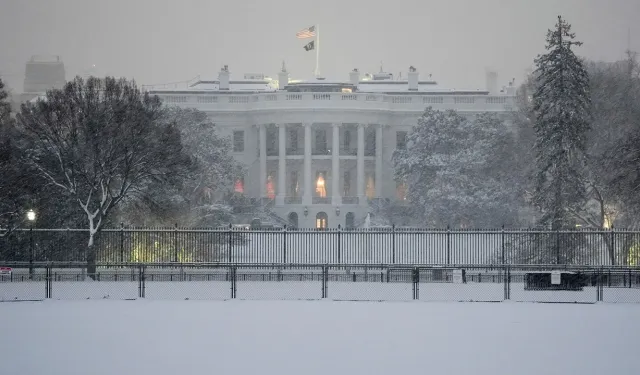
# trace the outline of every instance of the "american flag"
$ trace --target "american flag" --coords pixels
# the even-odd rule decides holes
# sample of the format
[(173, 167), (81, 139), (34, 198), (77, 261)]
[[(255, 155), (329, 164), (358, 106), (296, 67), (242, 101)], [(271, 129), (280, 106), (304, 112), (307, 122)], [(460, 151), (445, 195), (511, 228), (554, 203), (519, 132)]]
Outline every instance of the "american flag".
[(311, 27), (301, 30), (296, 33), (296, 37), (299, 39), (304, 39), (314, 37), (316, 36), (315, 30), (315, 26), (311, 26)]

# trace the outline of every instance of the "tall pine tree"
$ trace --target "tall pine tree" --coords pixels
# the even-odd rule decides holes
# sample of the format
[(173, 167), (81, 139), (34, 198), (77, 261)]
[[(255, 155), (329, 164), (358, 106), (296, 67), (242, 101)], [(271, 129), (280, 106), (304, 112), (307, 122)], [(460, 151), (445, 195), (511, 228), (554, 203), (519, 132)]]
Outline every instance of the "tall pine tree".
[(571, 49), (575, 46), (581, 46), (581, 42), (575, 41), (575, 34), (571, 32), (571, 25), (559, 16), (555, 29), (547, 31), (547, 53), (539, 56), (535, 61), (537, 68), (535, 72), (537, 79), (533, 96), (533, 107), (535, 115), (536, 186), (533, 197), (534, 204), (543, 212), (542, 222), (555, 230), (574, 227), (573, 213), (586, 202), (586, 189), (583, 175), (586, 141), (586, 135), (590, 128), (590, 99), (588, 74), (582, 62)]

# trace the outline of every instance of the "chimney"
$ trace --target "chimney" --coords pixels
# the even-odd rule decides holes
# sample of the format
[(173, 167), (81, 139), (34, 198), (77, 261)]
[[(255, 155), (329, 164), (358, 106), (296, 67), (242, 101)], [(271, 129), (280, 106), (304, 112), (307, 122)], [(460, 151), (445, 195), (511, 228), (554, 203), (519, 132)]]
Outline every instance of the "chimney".
[(229, 90), (230, 88), (230, 75), (228, 67), (228, 65), (224, 65), (224, 66), (219, 73), (218, 80), (219, 78), (219, 90)]
[(284, 90), (286, 85), (288, 84), (289, 79), (289, 75), (286, 69), (286, 67), (284, 61), (283, 61), (281, 70), (278, 74), (278, 89), (280, 90)]
[(408, 89), (411, 91), (418, 91), (419, 81), (419, 74), (415, 67), (411, 66), (409, 67), (408, 80)]
[(498, 90), (498, 76), (497, 72), (491, 71), (487, 71), (486, 74), (486, 89), (489, 93), (493, 95), (497, 94)]
[(515, 85), (515, 78), (513, 78), (509, 83), (509, 84), (506, 89), (506, 94), (510, 96), (515, 96), (516, 94), (517, 87)]
[(360, 74), (357, 68), (355, 68), (350, 72), (349, 77), (350, 83), (357, 86), (359, 84), (360, 78)]

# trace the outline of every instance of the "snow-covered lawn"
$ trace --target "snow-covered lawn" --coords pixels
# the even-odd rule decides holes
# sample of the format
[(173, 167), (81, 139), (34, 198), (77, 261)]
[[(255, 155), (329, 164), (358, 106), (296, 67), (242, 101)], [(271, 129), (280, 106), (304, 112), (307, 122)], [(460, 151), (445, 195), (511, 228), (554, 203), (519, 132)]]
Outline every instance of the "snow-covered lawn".
[(0, 365), (2, 374), (97, 375), (132, 374), (172, 375), (181, 374), (303, 374), (307, 375), (348, 374), (516, 374), (521, 375), (564, 374), (599, 375), (603, 374), (634, 375), (639, 373), (637, 339), (640, 335), (640, 325), (636, 324), (640, 311), (640, 304), (604, 304), (458, 303), (296, 301), (165, 301), (149, 300), (121, 301), (111, 300), (67, 301), (46, 300), (41, 302), (0, 302)]

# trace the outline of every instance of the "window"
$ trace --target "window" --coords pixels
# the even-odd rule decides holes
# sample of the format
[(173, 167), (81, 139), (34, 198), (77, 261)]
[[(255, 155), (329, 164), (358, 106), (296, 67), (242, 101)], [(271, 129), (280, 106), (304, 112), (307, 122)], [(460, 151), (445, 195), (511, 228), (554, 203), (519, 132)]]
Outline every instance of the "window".
[(244, 192), (244, 178), (242, 177), (240, 177), (236, 179), (234, 186), (234, 192), (241, 194), (245, 193)]
[(365, 156), (375, 156), (376, 148), (375, 130), (368, 130), (365, 134)]
[(348, 150), (350, 149), (351, 141), (351, 132), (349, 129), (345, 129), (344, 131), (343, 140), (343, 148), (344, 150)]
[(399, 149), (404, 149), (406, 148), (406, 144), (407, 132), (405, 131), (397, 131), (396, 134), (396, 148)]
[(267, 128), (266, 131), (266, 145), (267, 155), (271, 156), (279, 154), (278, 153), (278, 144), (277, 139), (278, 135), (277, 134), (278, 130), (273, 128)]
[(233, 134), (233, 151), (236, 152), (244, 152), (244, 131), (240, 130), (241, 131), (234, 131)]
[(289, 146), (290, 150), (294, 152), (298, 150), (298, 129), (288, 129), (289, 141)]
[(398, 200), (402, 200), (403, 201), (407, 199), (407, 188), (405, 183), (401, 181), (397, 181), (396, 184), (396, 196)]
[(327, 146), (326, 131), (324, 130), (316, 130), (315, 137), (315, 142), (316, 150), (319, 151), (325, 151), (327, 150)]
[(318, 171), (316, 174), (316, 196), (324, 198), (327, 197), (326, 182), (325, 177), (326, 179), (326, 171)]
[(268, 198), (273, 199), (275, 198), (276, 182), (276, 172), (274, 171), (270, 171), (267, 176), (266, 188), (267, 196)]
[(366, 179), (365, 196), (366, 194), (367, 198), (372, 199), (374, 198), (376, 193), (375, 188), (375, 177), (373, 173), (368, 173)]
[(300, 189), (299, 190), (298, 171), (295, 171), (295, 170), (290, 172), (290, 173), (289, 196), (294, 197), (299, 197), (299, 193)]
[(343, 196), (350, 196), (351, 188), (351, 175), (350, 171), (344, 171), (343, 178)]

